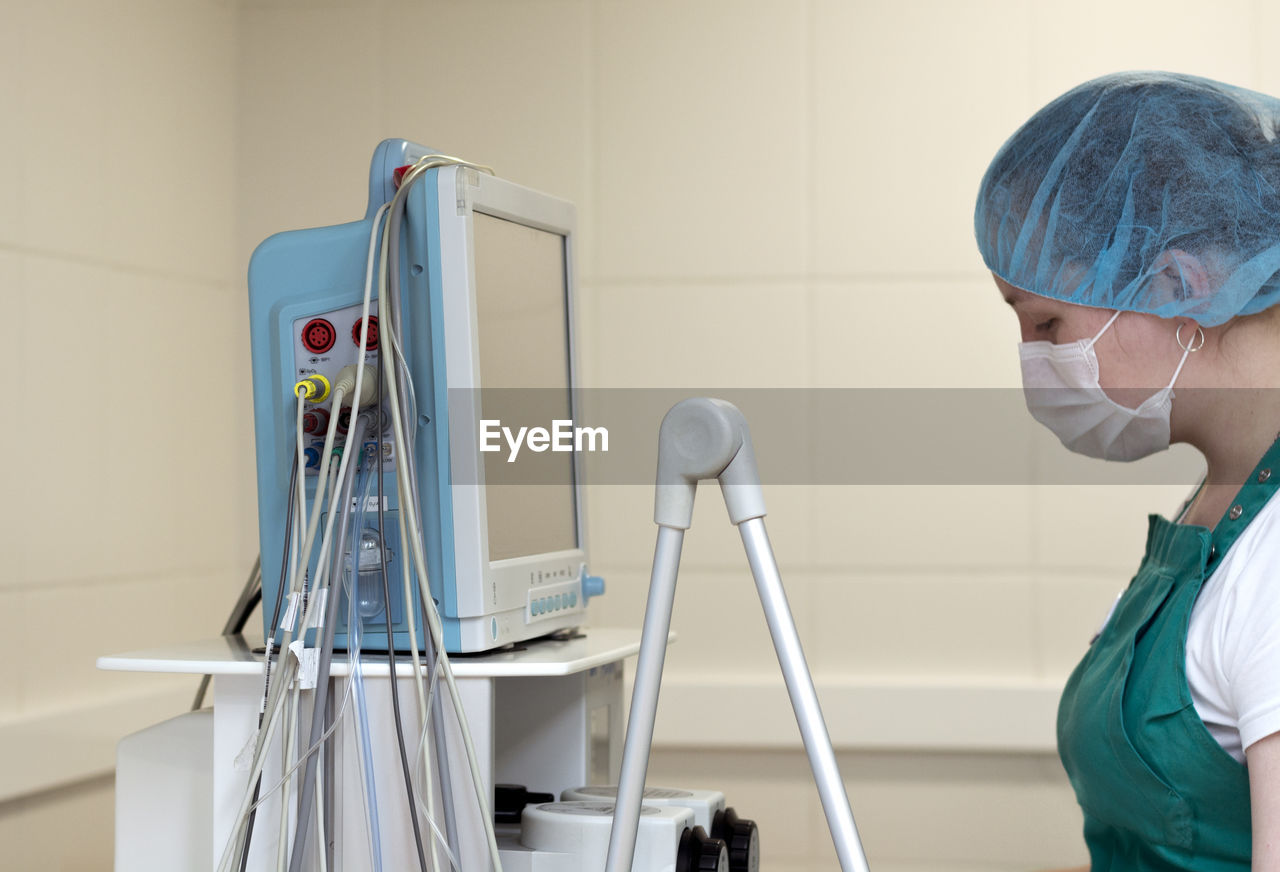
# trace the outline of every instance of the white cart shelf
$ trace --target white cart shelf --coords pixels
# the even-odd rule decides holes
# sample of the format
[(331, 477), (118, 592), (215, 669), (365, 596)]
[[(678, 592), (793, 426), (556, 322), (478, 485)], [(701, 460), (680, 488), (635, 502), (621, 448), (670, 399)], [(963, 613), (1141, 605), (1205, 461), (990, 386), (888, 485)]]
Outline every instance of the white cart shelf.
[[(119, 872), (215, 866), (248, 780), (234, 763), (254, 731), (262, 691), (263, 655), (242, 637), (223, 637), (101, 657), (96, 664), (103, 670), (214, 675), (213, 710), (177, 718), (122, 740), (118, 754), (116, 868)], [(567, 788), (616, 780), (620, 764), (624, 716), (623, 661), (639, 651), (639, 629), (587, 629), (572, 638), (535, 640), (488, 654), (451, 658), (490, 799), (495, 783), (515, 783), (555, 795)], [(370, 652), (362, 657), (382, 828), (384, 869), (417, 868), (391, 709), (387, 656)], [(334, 795), (342, 798), (333, 810), (336, 867), (344, 872), (370, 868), (356, 773), (356, 746), (346, 717), (334, 739)], [(486, 861), (469, 779), (458, 753), (451, 768), (465, 868), (483, 868)], [(250, 870), (274, 867), (280, 805), (273, 798), (261, 807), (250, 854)], [(418, 724), (409, 658), (397, 656), (399, 694), (404, 724)], [(334, 655), (331, 699), (342, 700), (351, 667), (344, 656)], [(157, 838), (159, 814), (172, 821), (171, 838)], [(280, 772), (279, 757), (268, 761), (267, 773)], [(275, 781), (264, 777), (264, 791)]]

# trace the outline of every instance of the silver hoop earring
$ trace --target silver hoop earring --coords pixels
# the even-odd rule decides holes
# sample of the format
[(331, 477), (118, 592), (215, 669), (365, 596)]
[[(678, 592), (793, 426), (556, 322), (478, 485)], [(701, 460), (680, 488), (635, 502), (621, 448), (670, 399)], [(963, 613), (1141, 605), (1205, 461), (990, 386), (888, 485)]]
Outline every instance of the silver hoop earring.
[(1181, 338), (1181, 329), (1182, 325), (1178, 325), (1176, 332), (1176, 340), (1179, 346), (1185, 351), (1189, 353), (1193, 353), (1199, 350), (1204, 345), (1205, 337), (1203, 330), (1198, 324), (1196, 327), (1196, 332), (1193, 336), (1190, 344), (1184, 342)]

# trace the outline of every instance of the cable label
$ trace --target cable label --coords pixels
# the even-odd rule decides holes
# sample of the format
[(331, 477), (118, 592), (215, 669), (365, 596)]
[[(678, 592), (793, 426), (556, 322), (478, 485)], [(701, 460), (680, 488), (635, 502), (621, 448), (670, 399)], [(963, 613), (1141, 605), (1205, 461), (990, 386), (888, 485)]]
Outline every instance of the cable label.
[[(389, 511), (389, 500), (388, 496), (384, 494), (381, 501), (381, 506), (379, 509), (379, 501), (377, 495), (371, 495), (364, 498), (364, 504), (363, 511), (368, 512), (384, 511)], [(355, 496), (351, 498), (350, 511), (355, 512), (361, 511), (361, 497)]]
[(264, 662), (264, 684), (263, 693), (260, 701), (258, 714), (261, 718), (265, 713), (266, 706), (270, 691), (271, 685), (271, 660), (273, 652), (274, 640), (274, 635), (266, 640)]
[(292, 632), (296, 621), (299, 602), (299, 595), (296, 591), (288, 595), (288, 605), (280, 624), (280, 629), (288, 632)]
[(318, 671), (318, 662), (319, 648), (305, 648), (303, 640), (296, 640), (289, 645), (289, 651), (297, 658), (299, 665), (297, 678), (300, 690), (310, 690), (316, 687)]
[(325, 622), (328, 587), (321, 589), (314, 594), (312, 606), (308, 609), (308, 615), (303, 628), (303, 633), (312, 628), (319, 630), (323, 628)]

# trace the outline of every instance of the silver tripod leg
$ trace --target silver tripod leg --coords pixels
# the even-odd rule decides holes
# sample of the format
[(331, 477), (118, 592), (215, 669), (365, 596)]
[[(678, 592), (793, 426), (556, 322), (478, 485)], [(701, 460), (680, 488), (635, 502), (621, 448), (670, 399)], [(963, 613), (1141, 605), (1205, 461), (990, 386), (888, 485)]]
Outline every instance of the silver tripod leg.
[[(762, 517), (741, 522), (739, 529), (817, 786), (842, 872), (870, 872), (815, 691)], [(615, 819), (605, 872), (631, 872), (673, 604), (684, 530), (660, 526), (656, 549), (615, 807)]]
[(684, 532), (691, 525), (697, 482), (713, 477), (720, 482), (730, 521), (739, 528), (843, 872), (868, 872), (868, 866), (803, 652), (764, 525), (765, 505), (746, 419), (734, 405), (714, 398), (690, 398), (674, 405), (660, 426), (655, 515), (659, 530), (605, 872), (631, 872)]
[(631, 872), (642, 801), (670, 625), (684, 533), (683, 529), (660, 526), (658, 535), (624, 748), (622, 766), (615, 805), (615, 815), (605, 868), (606, 872)]
[(763, 519), (755, 517), (740, 524), (739, 529), (801, 734), (815, 779), (841, 868), (845, 872), (868, 872), (868, 866), (809, 670), (804, 655)]

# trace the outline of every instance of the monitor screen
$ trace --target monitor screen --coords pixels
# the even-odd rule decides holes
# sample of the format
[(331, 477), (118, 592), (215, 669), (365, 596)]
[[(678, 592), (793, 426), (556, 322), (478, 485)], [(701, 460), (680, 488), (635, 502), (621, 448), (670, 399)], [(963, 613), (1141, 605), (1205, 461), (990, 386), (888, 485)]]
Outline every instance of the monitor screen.
[[(571, 407), (565, 237), (477, 211), (472, 212), (482, 419), (499, 421), (516, 432), (521, 427), (552, 429), (554, 421), (572, 419)], [(578, 548), (573, 453), (521, 449), (510, 462), (511, 453), (504, 441), (502, 450), (482, 453), (490, 562)]]

